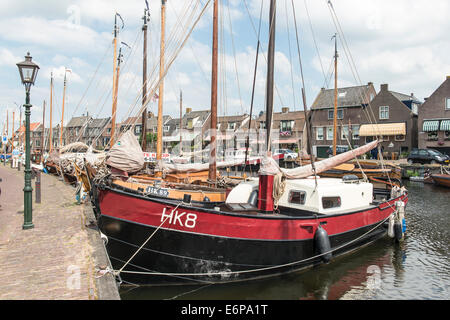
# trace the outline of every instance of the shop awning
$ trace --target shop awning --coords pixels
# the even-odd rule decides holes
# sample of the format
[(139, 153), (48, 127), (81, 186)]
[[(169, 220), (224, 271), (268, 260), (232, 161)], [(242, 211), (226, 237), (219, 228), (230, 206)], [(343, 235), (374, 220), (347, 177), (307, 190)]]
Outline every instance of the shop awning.
[(370, 136), (378, 136), (382, 135), (387, 136), (406, 135), (406, 123), (389, 123), (387, 124), (375, 124), (361, 125), (359, 132), (359, 136), (365, 137)]
[(423, 124), (423, 131), (425, 132), (429, 132), (438, 131), (439, 125), (439, 120), (425, 120)]
[(298, 139), (296, 138), (293, 138), (289, 139), (285, 139), (273, 140), (272, 144), (294, 144), (298, 143)]
[(443, 131), (450, 131), (450, 120), (442, 120), (440, 126), (440, 130)]

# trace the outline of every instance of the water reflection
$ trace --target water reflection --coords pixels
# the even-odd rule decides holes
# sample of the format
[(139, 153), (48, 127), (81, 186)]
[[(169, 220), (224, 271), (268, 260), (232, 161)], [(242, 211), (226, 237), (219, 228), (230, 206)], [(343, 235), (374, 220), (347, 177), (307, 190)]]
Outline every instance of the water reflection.
[(407, 187), (410, 193), (410, 200), (406, 210), (407, 233), (403, 242), (396, 244), (389, 238), (383, 238), (368, 246), (348, 255), (337, 258), (330, 263), (305, 271), (264, 280), (231, 284), (171, 287), (141, 287), (135, 288), (121, 287), (121, 299), (141, 299), (222, 300), (269, 299), (273, 300), (324, 299), (332, 300), (343, 299), (449, 299), (450, 276), (449, 251), (450, 236), (449, 234), (450, 190), (428, 185), (407, 182)]

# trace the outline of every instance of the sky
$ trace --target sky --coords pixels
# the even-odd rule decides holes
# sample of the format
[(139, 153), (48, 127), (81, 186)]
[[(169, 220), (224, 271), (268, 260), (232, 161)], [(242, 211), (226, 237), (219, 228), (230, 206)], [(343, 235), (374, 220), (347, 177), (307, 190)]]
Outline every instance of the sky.
[[(390, 90), (407, 94), (413, 94), (421, 100), (431, 95), (450, 73), (450, 43), (448, 39), (450, 2), (446, 0), (333, 0), (330, 5), (326, 0), (278, 0), (276, 22), (275, 87), (274, 112), (288, 106), (292, 110), (302, 110), (300, 60), (303, 69), (307, 106), (311, 105), (322, 87), (330, 88), (334, 86), (331, 64), (334, 54), (334, 36), (340, 26), (338, 38), (338, 86), (343, 87), (373, 83), (378, 92), (382, 83), (388, 83)], [(9, 114), (9, 131), (15, 111), (15, 129), (19, 126), (19, 106), (24, 103), (25, 94), (16, 65), (29, 52), (40, 68), (35, 85), (31, 88), (32, 122), (42, 121), (44, 100), (46, 105), (45, 122), (49, 126), (50, 75), (53, 71), (54, 81), (52, 126), (61, 121), (64, 73), (68, 68), (64, 120), (65, 125), (74, 116), (86, 114), (99, 118), (111, 116), (114, 53), (112, 47), (115, 12), (119, 13), (119, 46), (123, 55), (119, 80), (117, 122), (139, 114), (141, 106), (143, 36), (142, 28), (145, 0), (14, 0), (1, 0), (0, 5), (0, 123), (3, 127)], [(260, 42), (254, 96), (254, 116), (264, 109), (266, 78), (266, 57), (268, 42), (269, 0), (220, 0), (219, 19), (219, 62), (218, 115), (234, 115), (250, 112), (258, 35)], [(212, 15), (212, 0), (166, 0), (165, 71), (163, 101), (164, 113), (178, 118), (182, 90), (183, 109), (210, 110), (211, 90)], [(159, 81), (161, 0), (148, 0), (150, 11), (148, 30), (148, 92), (157, 92)], [(147, 110), (157, 113), (158, 101), (152, 98)], [(295, 10), (296, 28), (294, 23), (293, 6)]]

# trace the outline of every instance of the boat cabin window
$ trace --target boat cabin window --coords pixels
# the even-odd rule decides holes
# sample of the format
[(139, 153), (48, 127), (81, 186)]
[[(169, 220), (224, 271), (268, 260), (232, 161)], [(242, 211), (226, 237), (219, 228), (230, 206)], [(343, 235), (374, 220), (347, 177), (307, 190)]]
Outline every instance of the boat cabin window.
[(289, 202), (295, 204), (299, 204), (304, 205), (305, 203), (306, 197), (306, 193), (305, 191), (291, 190), (289, 194)]
[(322, 199), (322, 203), (323, 209), (327, 209), (340, 207), (341, 205), (341, 198), (339, 197), (323, 197)]

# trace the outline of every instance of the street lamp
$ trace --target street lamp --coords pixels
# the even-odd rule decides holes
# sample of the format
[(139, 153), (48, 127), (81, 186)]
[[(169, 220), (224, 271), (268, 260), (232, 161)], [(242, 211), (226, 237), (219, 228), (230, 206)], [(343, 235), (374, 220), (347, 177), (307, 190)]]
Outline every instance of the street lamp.
[(32, 62), (32, 58), (28, 52), (24, 62), (17, 63), (22, 83), (25, 87), (26, 92), (25, 115), (25, 142), (26, 146), (25, 155), (25, 185), (23, 190), (24, 192), (24, 220), (23, 229), (29, 229), (34, 228), (32, 221), (32, 193), (33, 189), (31, 185), (31, 177), (30, 154), (30, 110), (31, 106), (30, 101), (30, 89), (31, 85), (34, 85), (39, 68), (39, 66)]

